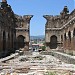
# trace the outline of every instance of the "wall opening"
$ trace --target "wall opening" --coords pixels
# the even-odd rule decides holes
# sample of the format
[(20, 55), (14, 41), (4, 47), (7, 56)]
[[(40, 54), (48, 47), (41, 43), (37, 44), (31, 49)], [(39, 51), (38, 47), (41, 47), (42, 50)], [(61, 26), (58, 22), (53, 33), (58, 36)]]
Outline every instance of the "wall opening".
[(4, 30), (3, 32), (3, 51), (7, 50), (6, 49), (6, 35)]
[(71, 43), (71, 32), (69, 30), (68, 35), (70, 41)]
[(17, 49), (22, 48), (24, 48), (25, 44), (25, 37), (21, 35), (20, 34), (17, 38)]
[(12, 39), (11, 37), (12, 45), (12, 49), (14, 49), (14, 43), (13, 39), (14, 41), (13, 36), (13, 31), (11, 34)]
[(64, 35), (64, 39), (66, 42), (67, 37), (66, 36), (66, 32)]
[(74, 27), (73, 33), (73, 37), (75, 37), (75, 29)]
[(10, 34), (8, 32), (8, 50), (10, 50)]
[(61, 42), (63, 42), (63, 35), (61, 35)]
[(56, 49), (57, 47), (57, 38), (54, 34), (52, 37), (51, 35), (50, 42), (50, 48), (52, 49)]

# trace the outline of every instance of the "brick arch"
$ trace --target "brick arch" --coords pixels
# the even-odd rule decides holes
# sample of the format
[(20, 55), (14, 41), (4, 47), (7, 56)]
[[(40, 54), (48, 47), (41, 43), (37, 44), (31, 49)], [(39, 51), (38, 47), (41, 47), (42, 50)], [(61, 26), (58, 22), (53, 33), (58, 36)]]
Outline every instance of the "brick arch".
[(74, 51), (75, 49), (75, 27), (73, 30), (73, 34), (72, 43), (72, 47)]
[(63, 35), (61, 35), (61, 43), (63, 40)]
[(67, 38), (66, 33), (64, 33), (64, 40), (68, 39)]
[(74, 27), (73, 33), (73, 37), (75, 37), (75, 29)]
[(70, 32), (69, 30), (68, 35), (70, 41), (71, 43), (71, 30)]
[(26, 38), (25, 37), (24, 35), (23, 35), (18, 35), (17, 38), (20, 37)]
[(57, 36), (56, 35), (52, 35), (50, 38), (50, 48), (52, 49), (56, 49), (57, 47)]
[(3, 31), (3, 51), (5, 51), (6, 47), (6, 33), (7, 32)]
[(24, 48), (25, 44), (25, 37), (23, 35), (19, 35), (17, 38), (17, 49), (22, 48)]
[(8, 50), (10, 50), (10, 33), (8, 33)]
[(19, 33), (17, 35), (16, 33), (16, 38), (19, 38), (17, 37), (22, 36), (26, 38), (26, 35), (22, 33), (23, 34)]
[(65, 50), (67, 45), (66, 43), (67, 39), (67, 35), (65, 31), (64, 36), (64, 41), (63, 41), (64, 43), (63, 46)]

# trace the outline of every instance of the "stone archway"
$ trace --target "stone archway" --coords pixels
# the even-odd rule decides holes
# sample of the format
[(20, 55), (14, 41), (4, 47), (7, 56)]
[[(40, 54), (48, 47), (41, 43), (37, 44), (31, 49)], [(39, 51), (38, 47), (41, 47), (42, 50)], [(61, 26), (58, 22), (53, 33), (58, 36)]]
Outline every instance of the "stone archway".
[(56, 49), (57, 47), (57, 37), (54, 35), (50, 37), (50, 49)]
[(68, 35), (70, 41), (71, 43), (71, 32), (69, 30)]
[(66, 42), (67, 37), (66, 36), (66, 32), (64, 35), (64, 39)]
[(3, 51), (7, 50), (6, 49), (6, 34), (4, 30), (3, 32)]
[(17, 49), (22, 48), (24, 48), (25, 44), (25, 37), (21, 35), (20, 34), (17, 38)]
[(75, 37), (75, 29), (74, 27), (73, 33), (73, 37)]

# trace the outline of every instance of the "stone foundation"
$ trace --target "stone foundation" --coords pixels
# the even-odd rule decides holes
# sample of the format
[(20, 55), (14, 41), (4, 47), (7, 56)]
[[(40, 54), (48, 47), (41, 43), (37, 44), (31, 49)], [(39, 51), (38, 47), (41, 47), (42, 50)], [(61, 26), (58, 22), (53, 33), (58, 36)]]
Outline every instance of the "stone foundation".
[(64, 53), (52, 51), (47, 52), (49, 51), (45, 51), (40, 53), (43, 55), (51, 55), (57, 58), (66, 63), (71, 64), (75, 64), (75, 60), (74, 56), (69, 55)]

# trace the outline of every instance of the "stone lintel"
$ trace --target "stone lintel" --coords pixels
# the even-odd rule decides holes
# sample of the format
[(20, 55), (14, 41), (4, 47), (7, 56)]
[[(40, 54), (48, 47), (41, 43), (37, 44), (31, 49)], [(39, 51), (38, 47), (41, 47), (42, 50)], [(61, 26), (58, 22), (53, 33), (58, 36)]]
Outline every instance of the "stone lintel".
[(62, 29), (60, 28), (46, 28), (46, 30), (53, 30), (60, 31)]

